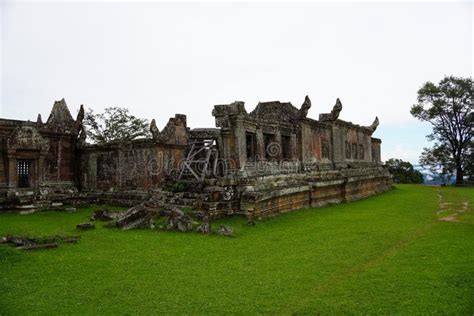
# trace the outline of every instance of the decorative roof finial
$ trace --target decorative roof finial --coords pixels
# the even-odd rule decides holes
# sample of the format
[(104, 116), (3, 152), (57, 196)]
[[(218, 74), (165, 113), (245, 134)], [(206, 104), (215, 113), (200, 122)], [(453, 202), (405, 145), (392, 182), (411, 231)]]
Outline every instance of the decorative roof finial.
[(154, 120), (153, 118), (150, 124), (150, 131), (154, 140), (158, 140), (160, 135), (160, 132), (156, 124), (155, 118)]
[(369, 127), (369, 129), (373, 130), (371, 131), (374, 132), (376, 130), (379, 124), (379, 120), (377, 116), (376, 116), (375, 120), (373, 122)]
[(306, 118), (309, 110), (311, 107), (311, 101), (308, 95), (306, 95), (305, 98), (304, 102), (301, 107), (299, 111), (299, 118)]

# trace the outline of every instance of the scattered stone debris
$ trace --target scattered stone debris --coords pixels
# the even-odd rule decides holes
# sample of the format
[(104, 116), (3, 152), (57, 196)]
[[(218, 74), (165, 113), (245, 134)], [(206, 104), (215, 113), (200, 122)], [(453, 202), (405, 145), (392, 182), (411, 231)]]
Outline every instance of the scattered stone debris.
[(193, 222), (192, 218), (188, 215), (187, 215), (181, 210), (177, 208), (175, 208), (171, 210), (166, 222), (166, 229), (169, 230), (177, 230), (183, 232), (191, 231), (193, 228)]
[(59, 243), (77, 243), (81, 237), (77, 236), (62, 236), (58, 235), (42, 237), (30, 237), (20, 236), (8, 235), (0, 238), (0, 244), (8, 243), (14, 245), (17, 249), (28, 250), (33, 250), (48, 249), (57, 248), (59, 245)]
[(91, 223), (84, 223), (76, 225), (76, 228), (80, 230), (87, 230), (94, 229), (95, 227), (95, 225)]
[(197, 227), (196, 231), (203, 234), (211, 234), (212, 231), (211, 226), (209, 222), (206, 222)]
[(110, 221), (116, 219), (117, 219), (120, 214), (121, 213), (116, 212), (112, 212), (107, 209), (97, 209), (99, 210), (95, 210), (90, 220), (93, 221), (97, 220), (102, 221)]
[(219, 235), (226, 236), (230, 237), (233, 236), (233, 230), (230, 226), (222, 225), (221, 225), (218, 230), (217, 232)]
[(141, 228), (150, 228), (154, 223), (154, 213), (142, 204), (133, 207), (122, 213), (119, 213), (114, 226), (123, 230), (127, 230)]

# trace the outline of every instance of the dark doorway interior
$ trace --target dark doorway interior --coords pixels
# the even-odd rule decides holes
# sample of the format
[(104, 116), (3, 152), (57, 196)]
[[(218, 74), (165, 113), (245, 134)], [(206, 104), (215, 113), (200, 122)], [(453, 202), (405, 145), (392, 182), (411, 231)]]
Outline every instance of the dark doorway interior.
[(30, 186), (30, 173), (31, 161), (29, 160), (18, 160), (17, 170), (18, 172), (18, 187), (21, 188), (29, 188)]
[(253, 133), (246, 132), (246, 150), (247, 160), (250, 161), (256, 161), (257, 150), (256, 139), (256, 135)]

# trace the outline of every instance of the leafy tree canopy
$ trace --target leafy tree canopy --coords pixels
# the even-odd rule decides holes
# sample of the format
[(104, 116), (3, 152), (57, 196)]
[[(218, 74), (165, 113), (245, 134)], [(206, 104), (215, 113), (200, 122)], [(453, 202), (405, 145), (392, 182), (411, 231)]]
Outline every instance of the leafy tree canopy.
[(400, 159), (391, 158), (385, 162), (384, 166), (388, 168), (393, 177), (393, 181), (396, 183), (402, 183), (406, 184), (415, 183), (423, 183), (423, 175), (418, 171), (414, 169), (413, 165), (409, 162), (404, 161)]
[(412, 106), (411, 110), (411, 114), (420, 120), (431, 123), (433, 129), (431, 134), (427, 135), (428, 140), (435, 142), (433, 148), (425, 148), (420, 159), (420, 164), (426, 167), (442, 170), (443, 174), (456, 173), (456, 183), (461, 184), (465, 176), (472, 172), (472, 161), (474, 138), (474, 119), (472, 99), (473, 97), (473, 83), (472, 78), (461, 78), (449, 76), (441, 80), (438, 85), (430, 82), (425, 83), (418, 91), (418, 103)]
[(138, 138), (147, 137), (151, 136), (149, 129), (149, 123), (147, 119), (138, 118), (130, 114), (128, 108), (114, 107), (109, 107), (105, 109), (104, 113), (94, 113), (92, 109), (87, 111), (84, 120), (84, 126), (86, 127), (87, 135), (93, 143), (105, 143), (115, 141), (129, 141)]

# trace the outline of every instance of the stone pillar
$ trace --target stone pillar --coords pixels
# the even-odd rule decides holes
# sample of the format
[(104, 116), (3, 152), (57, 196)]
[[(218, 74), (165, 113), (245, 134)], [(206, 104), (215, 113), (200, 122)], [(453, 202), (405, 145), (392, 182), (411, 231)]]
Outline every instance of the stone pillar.
[(364, 157), (364, 161), (368, 162), (372, 162), (372, 156), (371, 143), (371, 139), (370, 135), (368, 135), (365, 137), (364, 152), (365, 150)]
[(305, 122), (301, 122), (301, 158), (303, 163), (307, 163), (312, 162), (314, 157), (313, 148), (313, 143), (311, 126)]
[(8, 165), (9, 170), (8, 177), (8, 187), (11, 188), (16, 188), (17, 186), (17, 162), (16, 158), (12, 157), (9, 154)]
[(277, 130), (275, 134), (275, 142), (278, 146), (279, 149), (276, 157), (275, 158), (279, 161), (281, 161), (283, 159), (283, 155), (282, 140), (281, 134), (280, 130)]
[(256, 130), (256, 144), (258, 156), (259, 160), (265, 160), (265, 153), (266, 149), (265, 147), (263, 133), (262, 128), (261, 130), (260, 128)]
[(238, 161), (237, 164), (238, 168), (242, 168), (245, 166), (246, 160), (246, 135), (245, 130), (243, 126), (243, 121), (239, 120), (238, 120), (234, 129), (235, 135), (235, 151), (236, 151), (235, 155)]
[(296, 134), (292, 133), (290, 136), (290, 155), (291, 159), (298, 159), (297, 154), (297, 138)]
[(343, 135), (347, 134), (344, 131), (342, 127), (338, 126), (334, 123), (333, 122), (332, 129), (332, 133), (331, 131), (332, 136), (330, 152), (332, 152), (333, 153), (329, 155), (334, 163), (342, 162), (345, 160), (344, 157), (344, 150), (343, 150), (345, 145), (343, 141)]

